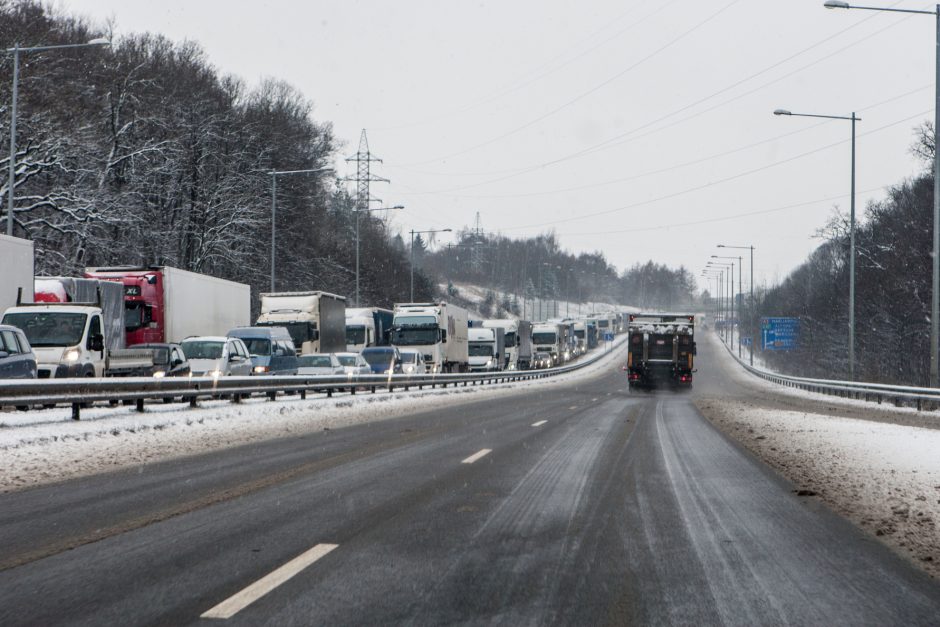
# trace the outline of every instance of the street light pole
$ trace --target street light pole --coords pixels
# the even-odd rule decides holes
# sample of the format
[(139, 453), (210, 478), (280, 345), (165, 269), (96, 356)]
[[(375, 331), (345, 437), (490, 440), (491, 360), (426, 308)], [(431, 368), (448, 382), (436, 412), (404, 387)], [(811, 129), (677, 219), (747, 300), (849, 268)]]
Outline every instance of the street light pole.
[(5, 53), (13, 53), (13, 72), (10, 132), (10, 145), (8, 171), (8, 208), (6, 230), (8, 237), (13, 235), (14, 196), (17, 124), (18, 90), (19, 58), (21, 53), (36, 52), (72, 48), (110, 46), (112, 42), (103, 38), (96, 38), (86, 43), (30, 47), (20, 47), (17, 42), (13, 48), (6, 49)]
[(753, 366), (754, 346), (756, 340), (755, 313), (756, 305), (754, 297), (754, 246), (736, 246), (717, 244), (718, 248), (746, 250), (750, 250), (750, 262), (749, 266), (750, 270), (750, 305), (749, 309), (750, 327), (750, 336), (749, 357), (750, 365)]
[[(935, 144), (934, 156), (933, 225), (932, 260), (930, 355), (930, 374), (929, 383), (930, 387), (940, 387), (940, 324), (940, 152)], [(885, 7), (854, 6), (845, 1), (835, 0), (827, 0), (823, 5), (829, 9), (856, 9), (928, 15), (934, 16), (935, 24), (935, 104), (934, 129), (935, 139), (940, 130), (940, 4), (935, 5), (935, 10), (931, 11), (891, 8)], [(854, 368), (854, 360), (849, 365)]]
[(452, 232), (452, 229), (449, 228), (445, 229), (423, 230), (420, 231), (410, 230), (411, 237), (410, 248), (410, 302), (414, 303), (414, 236), (417, 234), (427, 234), (443, 232)]

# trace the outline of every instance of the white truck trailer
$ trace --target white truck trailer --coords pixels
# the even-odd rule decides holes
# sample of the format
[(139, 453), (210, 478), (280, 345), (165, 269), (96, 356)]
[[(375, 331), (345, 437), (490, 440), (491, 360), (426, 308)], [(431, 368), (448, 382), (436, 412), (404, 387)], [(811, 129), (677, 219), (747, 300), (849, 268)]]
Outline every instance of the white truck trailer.
[(288, 330), (300, 354), (342, 352), (346, 350), (346, 334), (345, 297), (321, 291), (266, 293), (261, 294), (261, 313), (256, 323), (257, 326), (283, 326)]
[(469, 365), (471, 371), (498, 371), (503, 370), (505, 363), (505, 333), (501, 327), (487, 327), (473, 327), (468, 329), (468, 343)]
[(419, 351), (423, 354), (429, 372), (467, 372), (469, 368), (468, 337), (468, 312), (462, 308), (443, 302), (437, 303), (404, 303), (395, 305), (391, 344), (401, 348)]
[(0, 283), (0, 313), (16, 304), (18, 291), (22, 289), (23, 301), (30, 302), (33, 298), (34, 254), (33, 241), (4, 235), (0, 235), (0, 268), (2, 268), (3, 279)]
[(390, 310), (374, 307), (369, 308), (346, 308), (345, 313), (346, 335), (346, 352), (361, 352), (364, 348), (372, 346), (385, 346), (389, 344), (389, 339), (394, 313)]
[(505, 347), (505, 362), (504, 369), (517, 369), (524, 370), (530, 368), (533, 350), (532, 345), (532, 323), (526, 320), (500, 319), (491, 319), (482, 321), (483, 328), (503, 328)]
[(87, 377), (149, 375), (153, 367), (153, 352), (145, 349), (125, 349), (124, 320), (124, 290), (122, 285), (113, 282), (90, 279), (52, 277), (36, 279), (36, 302), (17, 301), (17, 305), (5, 311), (2, 322), (22, 329), (32, 345), (36, 357), (38, 378)]
[(551, 355), (553, 367), (559, 365), (564, 361), (565, 344), (566, 340), (563, 326), (558, 323), (543, 322), (534, 324), (532, 330), (532, 342), (535, 351), (547, 353)]

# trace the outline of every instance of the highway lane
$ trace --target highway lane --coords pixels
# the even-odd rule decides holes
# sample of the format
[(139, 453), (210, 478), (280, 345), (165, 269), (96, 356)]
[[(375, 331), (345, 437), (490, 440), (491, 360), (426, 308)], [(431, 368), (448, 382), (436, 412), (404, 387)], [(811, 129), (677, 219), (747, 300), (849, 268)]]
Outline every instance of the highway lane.
[[(503, 623), (624, 624), (931, 624), (940, 616), (940, 586), (827, 509), (792, 494), (792, 487), (715, 430), (695, 409), (692, 398), (728, 385), (708, 372), (709, 349), (700, 342), (699, 377), (693, 393), (628, 393), (621, 373), (612, 369), (596, 378), (327, 433), (272, 442), (0, 497), (0, 541), (8, 554), (27, 562), (0, 572), (0, 624), (195, 623), (237, 609), (226, 622), (245, 624)], [(64, 552), (53, 547), (57, 528), (65, 536), (107, 528), (100, 539)], [(29, 558), (42, 542), (51, 556)], [(285, 572), (299, 555), (307, 561)]]

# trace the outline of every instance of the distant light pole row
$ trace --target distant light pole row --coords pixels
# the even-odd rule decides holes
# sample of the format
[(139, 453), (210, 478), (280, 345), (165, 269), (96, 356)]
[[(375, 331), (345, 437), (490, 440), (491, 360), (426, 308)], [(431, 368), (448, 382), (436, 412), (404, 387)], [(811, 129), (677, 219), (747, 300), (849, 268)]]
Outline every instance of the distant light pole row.
[[(718, 244), (717, 248), (748, 250), (750, 251), (750, 303), (749, 311), (751, 339), (749, 349), (749, 361), (751, 366), (753, 366), (754, 348), (756, 341), (756, 337), (755, 314), (756, 306), (754, 298), (754, 246), (736, 246), (732, 245)], [(740, 342), (739, 344), (739, 357), (740, 355)], [(739, 276), (739, 288), (740, 286), (740, 274)], [(740, 263), (740, 257), (738, 257)]]
[(731, 296), (730, 303), (730, 342), (733, 346), (734, 338), (734, 304), (733, 299), (734, 287), (734, 262), (724, 263), (709, 261), (706, 265), (711, 267), (728, 269), (730, 267), (729, 286)]
[[(933, 174), (934, 175), (933, 212), (932, 277), (930, 351), (930, 387), (940, 387), (940, 151), (935, 147)], [(932, 11), (851, 5), (847, 2), (838, 0), (829, 0), (824, 3), (826, 9), (855, 9), (927, 15), (934, 16), (935, 24), (935, 101), (934, 134), (940, 133), (940, 3)], [(854, 279), (852, 285), (852, 296), (850, 300), (851, 314), (853, 318), (850, 322), (852, 337), (850, 341), (850, 368), (854, 375)], [(854, 249), (851, 259), (854, 266)]]
[(12, 48), (5, 49), (6, 53), (13, 55), (13, 62), (12, 99), (11, 114), (10, 137), (8, 197), (8, 209), (6, 229), (6, 234), (12, 237), (13, 231), (15, 168), (17, 121), (18, 83), (19, 65), (19, 57), (21, 53), (38, 52), (75, 48), (110, 46), (111, 42), (104, 38), (96, 38), (86, 43), (45, 46), (25, 47), (20, 47), (18, 43)]
[[(735, 293), (733, 287), (733, 260), (738, 260), (738, 290), (740, 293), (743, 289), (741, 280), (742, 276), (742, 260), (741, 256), (730, 256), (710, 255), (714, 259), (723, 259), (732, 260), (732, 274), (731, 278), (732, 282), (732, 329), (734, 324), (733, 317), (733, 310)], [(741, 334), (739, 328), (738, 335), (738, 357), (741, 358)], [(733, 331), (732, 333), (732, 344), (733, 342)]]
[[(414, 236), (417, 234), (429, 234), (445, 232), (452, 232), (452, 228), (448, 228), (444, 229), (417, 230), (411, 230), (410, 261), (410, 302), (414, 303)], [(357, 291), (357, 307), (358, 305), (358, 289)]]

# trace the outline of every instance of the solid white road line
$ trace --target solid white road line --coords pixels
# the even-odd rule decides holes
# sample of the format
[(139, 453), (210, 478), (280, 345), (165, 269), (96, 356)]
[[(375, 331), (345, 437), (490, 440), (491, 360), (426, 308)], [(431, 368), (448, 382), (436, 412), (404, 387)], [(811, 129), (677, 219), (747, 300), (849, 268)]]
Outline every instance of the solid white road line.
[(255, 601), (285, 582), (336, 548), (337, 544), (319, 544), (278, 568), (256, 582), (202, 614), (201, 618), (211, 618), (228, 619)]
[(537, 422), (536, 422), (531, 425), (533, 427), (538, 427), (547, 423), (547, 420), (542, 420)]
[(480, 459), (488, 454), (493, 451), (490, 449), (483, 449), (461, 461), (461, 463), (466, 464), (471, 464)]

